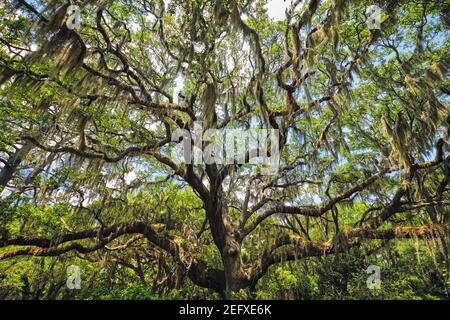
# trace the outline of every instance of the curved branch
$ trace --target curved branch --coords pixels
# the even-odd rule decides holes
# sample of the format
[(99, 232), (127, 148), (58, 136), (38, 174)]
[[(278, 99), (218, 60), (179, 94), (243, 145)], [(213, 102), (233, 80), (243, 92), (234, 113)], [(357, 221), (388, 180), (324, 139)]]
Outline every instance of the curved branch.
[[(0, 237), (0, 247), (15, 246), (25, 246), (22, 248), (16, 248), (7, 250), (0, 254), (0, 261), (6, 259), (18, 256), (30, 255), (33, 256), (56, 256), (73, 251), (80, 253), (88, 253), (102, 248), (115, 239), (123, 235), (142, 234), (150, 242), (170, 254), (181, 266), (187, 270), (189, 278), (197, 285), (204, 287), (213, 289), (221, 293), (225, 287), (225, 278), (222, 270), (207, 267), (205, 262), (195, 259), (192, 254), (186, 254), (181, 246), (175, 241), (168, 237), (159, 234), (150, 226), (141, 221), (129, 224), (119, 224), (103, 229), (91, 229), (78, 232), (65, 234), (53, 239), (41, 237), (13, 236), (9, 236), (5, 234)], [(88, 239), (99, 239), (98, 243), (91, 246), (85, 246), (78, 242), (71, 241), (86, 240)], [(70, 243), (64, 246), (59, 246)]]
[[(346, 241), (346, 246), (341, 246), (332, 241), (320, 242), (310, 241), (298, 236), (283, 234), (278, 237), (275, 241), (267, 246), (258, 265), (252, 270), (251, 281), (254, 286), (259, 279), (265, 275), (270, 266), (279, 263), (296, 260), (309, 257), (325, 256), (326, 255), (344, 251), (349, 247), (360, 245), (365, 239), (393, 240), (394, 239), (408, 239), (412, 238), (423, 239), (430, 238), (439, 232), (450, 236), (450, 224), (445, 224), (441, 225), (435, 224), (435, 225), (412, 227), (398, 227), (382, 230), (373, 230), (366, 227), (356, 228), (349, 228), (342, 232), (341, 237)], [(286, 250), (276, 251), (286, 246), (292, 246)]]
[(387, 173), (391, 171), (391, 169), (385, 169), (373, 175), (364, 181), (338, 195), (327, 202), (319, 206), (308, 207), (304, 206), (289, 206), (280, 204), (271, 209), (268, 210), (259, 216), (245, 228), (242, 236), (243, 238), (255, 229), (258, 225), (271, 216), (278, 213), (301, 215), (314, 217), (318, 217), (322, 215), (333, 208), (333, 206), (340, 202), (349, 198), (356, 193), (363, 190), (375, 182)]

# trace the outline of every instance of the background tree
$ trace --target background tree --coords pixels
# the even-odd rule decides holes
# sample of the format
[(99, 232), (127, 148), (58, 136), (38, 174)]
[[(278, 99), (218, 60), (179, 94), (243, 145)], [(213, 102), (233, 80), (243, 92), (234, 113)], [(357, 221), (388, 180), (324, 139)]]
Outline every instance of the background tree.
[[(276, 22), (268, 18), (264, 1), (165, 1), (89, 0), (76, 2), (81, 11), (82, 26), (74, 29), (67, 22), (68, 1), (7, 1), (1, 9), (0, 50), (1, 173), (0, 259), (1, 269), (13, 288), (2, 293), (5, 297), (39, 298), (70, 297), (72, 293), (61, 293), (64, 268), (71, 262), (81, 264), (89, 278), (84, 280), (89, 289), (100, 281), (111, 281), (111, 286), (137, 280), (131, 297), (150, 297), (141, 289), (151, 287), (153, 293), (190, 286), (208, 288), (223, 297), (257, 292), (258, 281), (270, 288), (272, 279), (290, 290), (282, 298), (314, 298), (313, 290), (336, 297), (353, 294), (349, 288), (360, 275), (367, 258), (381, 253), (391, 256), (384, 264), (401, 267), (395, 256), (402, 247), (392, 248), (391, 241), (403, 245), (402, 238), (416, 239), (418, 252), (429, 247), (426, 260), (435, 266), (429, 282), (445, 291), (450, 275), (449, 246), (449, 140), (450, 116), (448, 105), (448, 4), (441, 1), (377, 1), (383, 12), (381, 29), (368, 29), (366, 11), (372, 1), (292, 1), (284, 20)], [(277, 176), (265, 176), (258, 165), (180, 164), (171, 156), (174, 146), (172, 135), (176, 129), (194, 129), (194, 121), (204, 121), (207, 128), (228, 129), (271, 128), (280, 130), (280, 168)], [(43, 273), (53, 280), (49, 283), (26, 274), (20, 279), (11, 279), (15, 263), (39, 264)], [(333, 290), (330, 294), (283, 268), (309, 262), (296, 271), (318, 270), (319, 285), (330, 282)], [(311, 291), (296, 291), (299, 282)], [(273, 269), (274, 278), (260, 280)], [(344, 278), (327, 276), (334, 270)], [(17, 282), (21, 283), (21, 292), (14, 289)], [(353, 296), (365, 298), (359, 291)]]

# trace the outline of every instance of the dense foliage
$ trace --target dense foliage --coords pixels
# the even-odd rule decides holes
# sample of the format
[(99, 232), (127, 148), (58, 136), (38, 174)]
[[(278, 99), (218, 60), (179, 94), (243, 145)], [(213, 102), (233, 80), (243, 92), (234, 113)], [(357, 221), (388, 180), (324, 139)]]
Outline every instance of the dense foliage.
[[(276, 21), (268, 15), (266, 0), (181, 1), (117, 0), (1, 0), (0, 11), (0, 299), (448, 299), (450, 287), (450, 131), (449, 88), (450, 42), (448, 38), (450, 4), (445, 1), (424, 0), (400, 1), (291, 0), (283, 20)], [(276, 175), (264, 175), (265, 164), (181, 163), (174, 158), (177, 142), (172, 139), (175, 129), (193, 129), (197, 121), (203, 121), (204, 129), (237, 129), (262, 128), (279, 130), (279, 167)], [(368, 6), (375, 4), (382, 9), (380, 28), (368, 28)], [(81, 277), (80, 289), (68, 287), (68, 266), (78, 266)], [(368, 266), (377, 266), (381, 271), (381, 287), (368, 286)], [(71, 13), (74, 4), (80, 9), (81, 26)]]

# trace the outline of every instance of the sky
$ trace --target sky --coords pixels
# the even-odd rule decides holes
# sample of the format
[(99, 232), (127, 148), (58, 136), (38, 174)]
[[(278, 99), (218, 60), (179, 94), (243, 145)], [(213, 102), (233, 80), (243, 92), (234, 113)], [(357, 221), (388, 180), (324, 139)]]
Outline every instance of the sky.
[(291, 0), (269, 0), (267, 6), (267, 12), (269, 16), (270, 17), (274, 20), (276, 21), (283, 20), (285, 17), (285, 11), (290, 5)]

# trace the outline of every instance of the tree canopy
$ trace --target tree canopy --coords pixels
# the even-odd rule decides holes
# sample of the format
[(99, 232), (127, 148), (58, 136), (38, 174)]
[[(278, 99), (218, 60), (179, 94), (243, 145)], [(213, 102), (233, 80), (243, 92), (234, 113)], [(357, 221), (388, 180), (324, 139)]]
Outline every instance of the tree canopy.
[[(289, 0), (283, 20), (271, 19), (266, 0), (181, 1), (117, 0), (17, 0), (1, 2), (0, 34), (0, 297), (9, 299), (102, 298), (269, 298), (292, 299), (341, 298), (448, 298), (450, 286), (450, 173), (449, 44), (448, 37), (450, 5), (445, 1), (399, 1)], [(200, 120), (205, 129), (230, 130), (269, 129), (278, 131), (279, 164), (276, 174), (266, 175), (263, 163), (187, 163), (175, 158), (177, 128), (192, 133)], [(382, 269), (382, 289), (371, 290), (366, 287), (367, 266), (376, 265)], [(66, 288), (67, 266), (78, 265), (81, 271), (81, 290)], [(368, 24), (371, 4), (381, 8), (380, 25), (374, 28)]]

